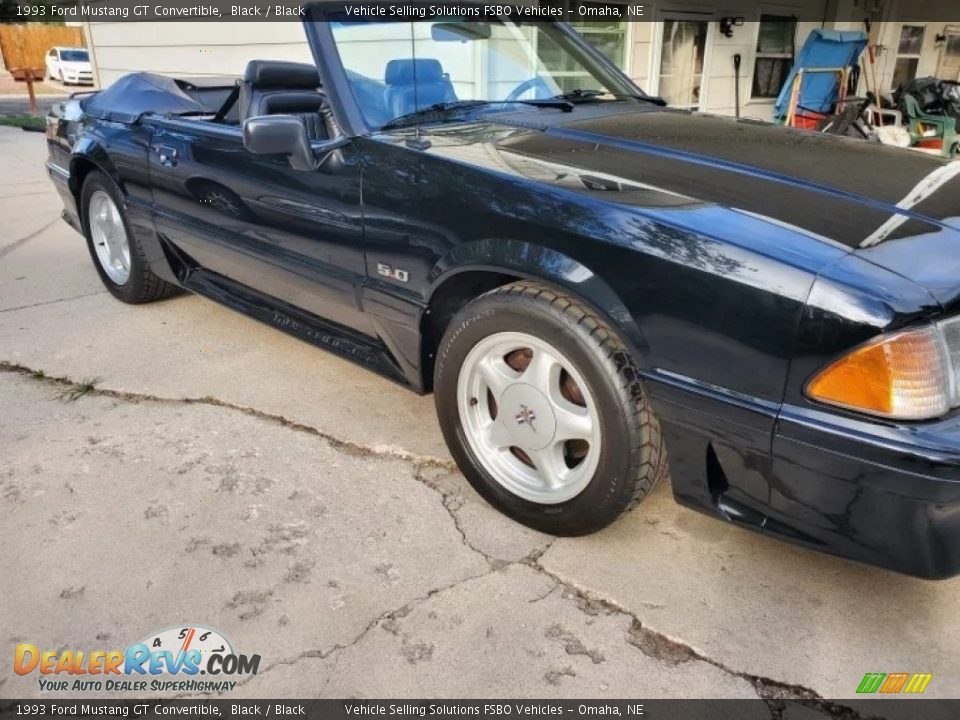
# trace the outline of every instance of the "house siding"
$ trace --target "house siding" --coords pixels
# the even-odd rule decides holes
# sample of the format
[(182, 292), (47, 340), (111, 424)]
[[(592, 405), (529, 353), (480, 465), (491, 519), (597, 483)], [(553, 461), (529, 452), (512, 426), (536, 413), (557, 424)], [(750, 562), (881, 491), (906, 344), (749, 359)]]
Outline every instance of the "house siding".
[(247, 62), (253, 59), (268, 59), (313, 62), (300, 22), (254, 22), (232, 23), (208, 22), (92, 22), (86, 24), (88, 46), (94, 49), (95, 72), (99, 85), (103, 88), (129, 72), (146, 71), (183, 77), (241, 75)]

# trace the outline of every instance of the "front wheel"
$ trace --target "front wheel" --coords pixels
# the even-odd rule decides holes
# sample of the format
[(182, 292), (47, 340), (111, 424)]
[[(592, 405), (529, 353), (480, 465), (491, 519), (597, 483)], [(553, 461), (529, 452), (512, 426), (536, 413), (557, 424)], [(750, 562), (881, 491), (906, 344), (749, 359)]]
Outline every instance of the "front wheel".
[(435, 371), (436, 406), (447, 444), (468, 480), (485, 499), (508, 515), (531, 528), (557, 535), (582, 535), (601, 529), (646, 497), (665, 472), (665, 458), (658, 425), (640, 385), (639, 376), (629, 351), (606, 323), (573, 298), (532, 283), (518, 282), (489, 292), (467, 305), (451, 322), (441, 344)]

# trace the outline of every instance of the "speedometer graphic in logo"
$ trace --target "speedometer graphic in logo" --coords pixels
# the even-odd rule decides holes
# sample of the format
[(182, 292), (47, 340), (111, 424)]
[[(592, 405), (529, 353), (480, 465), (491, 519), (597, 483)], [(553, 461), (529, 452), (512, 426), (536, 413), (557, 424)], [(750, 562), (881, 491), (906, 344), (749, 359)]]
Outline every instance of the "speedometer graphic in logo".
[(246, 655), (237, 653), (233, 644), (223, 633), (206, 625), (196, 624), (184, 624), (149, 634), (138, 643), (128, 648), (123, 660), (126, 673), (158, 675), (235, 675), (256, 674), (259, 668), (260, 654)]
[(211, 628), (200, 625), (185, 625), (168, 628), (146, 636), (140, 642), (148, 647), (151, 652), (159, 652), (166, 651), (171, 652), (174, 656), (191, 651), (199, 651), (204, 661), (212, 654), (235, 655), (232, 643), (220, 632)]

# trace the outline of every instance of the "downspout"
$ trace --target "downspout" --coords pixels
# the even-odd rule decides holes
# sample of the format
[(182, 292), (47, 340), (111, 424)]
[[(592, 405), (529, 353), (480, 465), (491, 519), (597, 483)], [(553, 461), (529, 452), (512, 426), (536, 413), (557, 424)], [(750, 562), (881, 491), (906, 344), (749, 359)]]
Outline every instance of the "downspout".
[(740, 71), (742, 58), (740, 53), (733, 54), (733, 62), (735, 73), (734, 83), (735, 95), (735, 116), (738, 120), (740, 117)]
[(93, 72), (93, 77), (95, 85), (98, 89), (102, 89), (99, 72), (99, 65), (97, 59), (95, 45), (93, 39), (93, 34), (90, 20), (83, 22), (83, 30), (85, 42), (92, 61), (91, 64)]

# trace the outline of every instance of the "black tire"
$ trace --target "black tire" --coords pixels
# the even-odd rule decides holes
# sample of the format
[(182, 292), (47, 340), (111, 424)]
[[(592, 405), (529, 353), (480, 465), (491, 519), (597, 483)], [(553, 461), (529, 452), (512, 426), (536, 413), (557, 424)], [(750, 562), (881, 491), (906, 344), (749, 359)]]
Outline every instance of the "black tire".
[[(142, 248), (132, 228), (125, 211), (125, 205), (118, 187), (108, 176), (99, 171), (92, 171), (86, 176), (80, 195), (80, 207), (85, 238), (92, 261), (103, 284), (112, 295), (121, 301), (132, 304), (139, 304), (155, 301), (176, 294), (178, 287), (163, 280), (151, 271)], [(89, 206), (91, 197), (96, 190), (103, 190), (111, 197), (121, 216), (130, 247), (130, 271), (128, 279), (122, 284), (115, 283), (104, 270), (97, 256), (89, 224)]]
[[(518, 282), (491, 291), (470, 302), (452, 319), (440, 343), (434, 375), (435, 402), (443, 435), (460, 469), (480, 495), (505, 514), (523, 524), (540, 531), (561, 536), (585, 535), (602, 529), (643, 500), (667, 472), (666, 457), (657, 420), (649, 407), (632, 354), (611, 328), (591, 310), (572, 297), (534, 283)], [(458, 407), (457, 392), (461, 367), (471, 349), (482, 339), (496, 332), (522, 331), (544, 340), (565, 355), (584, 379), (597, 407), (601, 430), (600, 459), (589, 485), (574, 497), (560, 504), (537, 504), (514, 494), (492, 476), (478, 460), (466, 438)]]

